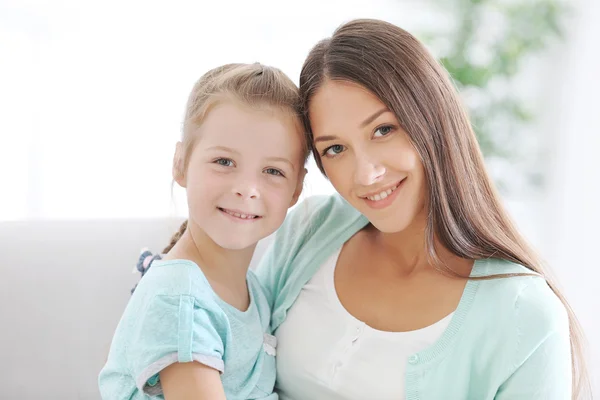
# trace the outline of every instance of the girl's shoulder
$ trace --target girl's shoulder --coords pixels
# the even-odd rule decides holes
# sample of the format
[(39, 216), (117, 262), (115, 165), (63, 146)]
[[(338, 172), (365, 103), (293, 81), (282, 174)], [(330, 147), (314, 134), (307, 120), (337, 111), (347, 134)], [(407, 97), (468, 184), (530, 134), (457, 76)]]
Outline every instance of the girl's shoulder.
[(218, 305), (216, 301), (216, 296), (206, 277), (199, 266), (192, 261), (181, 259), (174, 259), (172, 260), (157, 260), (152, 262), (152, 265), (145, 274), (136, 288), (133, 296), (149, 297), (158, 296), (188, 296), (194, 299), (199, 306), (210, 309), (219, 309)]

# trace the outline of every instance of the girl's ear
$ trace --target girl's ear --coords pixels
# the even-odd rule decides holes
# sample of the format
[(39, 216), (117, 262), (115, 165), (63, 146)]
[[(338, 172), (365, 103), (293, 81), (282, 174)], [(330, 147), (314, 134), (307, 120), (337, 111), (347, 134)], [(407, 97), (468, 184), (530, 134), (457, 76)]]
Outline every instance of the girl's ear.
[(294, 206), (297, 202), (302, 192), (305, 177), (307, 172), (307, 168), (303, 168), (299, 175), (296, 187), (291, 203), (289, 207), (290, 207)]
[(174, 154), (173, 163), (172, 173), (174, 181), (178, 183), (181, 187), (186, 188), (186, 181), (184, 160), (183, 145), (180, 141), (176, 145), (176, 149)]

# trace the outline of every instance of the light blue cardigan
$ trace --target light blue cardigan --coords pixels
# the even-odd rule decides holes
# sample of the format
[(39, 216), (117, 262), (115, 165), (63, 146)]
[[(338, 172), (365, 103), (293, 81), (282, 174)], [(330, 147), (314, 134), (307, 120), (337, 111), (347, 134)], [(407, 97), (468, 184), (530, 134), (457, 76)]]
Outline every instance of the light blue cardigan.
[[(447, 329), (433, 346), (409, 357), (406, 367), (405, 386), (407, 400), (518, 399), (536, 400), (571, 399), (571, 360), (568, 317), (564, 306), (542, 278), (530, 276), (468, 282), (459, 304)], [(296, 206), (276, 234), (275, 240), (258, 267), (257, 274), (266, 291), (273, 310), (271, 325), (274, 331), (285, 321), (286, 315), (304, 286), (328, 257), (352, 236), (369, 222), (338, 195), (313, 197)], [(471, 276), (483, 276), (492, 274), (532, 272), (522, 266), (499, 259), (476, 260)], [(376, 385), (375, 381), (364, 385)]]

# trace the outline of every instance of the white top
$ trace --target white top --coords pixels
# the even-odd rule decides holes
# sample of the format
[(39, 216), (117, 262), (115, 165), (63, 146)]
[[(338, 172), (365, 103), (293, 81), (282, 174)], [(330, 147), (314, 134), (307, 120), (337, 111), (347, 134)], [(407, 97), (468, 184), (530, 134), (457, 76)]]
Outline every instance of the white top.
[(449, 324), (452, 314), (426, 328), (408, 332), (387, 332), (374, 329), (354, 317), (343, 307), (336, 293), (334, 282), (334, 273), (341, 248), (324, 263), (313, 277), (302, 289), (296, 301), (288, 312), (287, 317), (276, 332), (278, 340), (277, 369), (277, 386), (281, 400), (303, 400), (307, 399), (350, 400), (401, 400), (405, 399), (405, 364), (412, 355), (435, 344)]

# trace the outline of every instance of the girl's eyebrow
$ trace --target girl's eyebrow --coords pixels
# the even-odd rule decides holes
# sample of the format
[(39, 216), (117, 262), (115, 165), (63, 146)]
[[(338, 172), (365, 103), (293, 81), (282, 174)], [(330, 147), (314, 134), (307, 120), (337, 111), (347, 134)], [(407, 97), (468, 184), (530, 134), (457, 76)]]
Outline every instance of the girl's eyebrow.
[(268, 161), (278, 161), (286, 163), (291, 167), (291, 169), (295, 171), (296, 168), (295, 168), (293, 163), (289, 160), (287, 158), (281, 157), (269, 157), (265, 159)]
[[(207, 150), (210, 150), (223, 151), (240, 155), (240, 152), (234, 149), (224, 146), (216, 145), (218, 146), (213, 146), (208, 148)], [(282, 162), (289, 164), (291, 168), (295, 171), (296, 168), (295, 168), (293, 163), (288, 159), (284, 157), (278, 157), (272, 156), (274, 157), (267, 157), (265, 160), (273, 162), (273, 161), (277, 161)]]
[(215, 150), (224, 151), (237, 154), (241, 154), (236, 150), (228, 147), (218, 145), (218, 146), (209, 147), (207, 150)]

